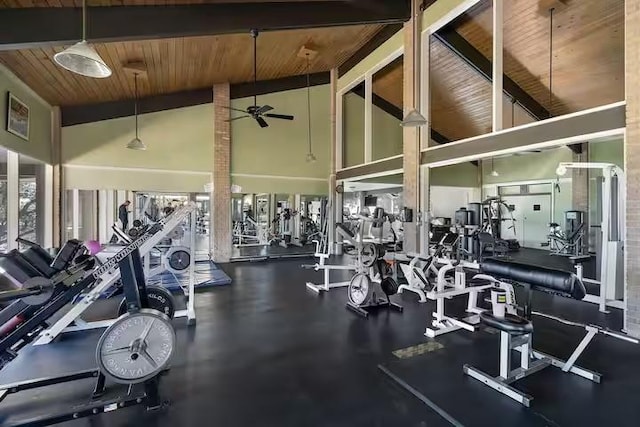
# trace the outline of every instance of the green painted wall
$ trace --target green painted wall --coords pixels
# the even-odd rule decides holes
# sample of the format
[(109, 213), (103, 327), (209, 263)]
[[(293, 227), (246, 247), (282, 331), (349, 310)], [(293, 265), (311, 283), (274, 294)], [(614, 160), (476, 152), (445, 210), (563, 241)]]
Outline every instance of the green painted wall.
[(613, 140), (604, 142), (590, 143), (589, 146), (589, 161), (596, 162), (612, 163), (624, 169), (624, 141), (620, 139), (618, 140)]
[(432, 168), (429, 177), (429, 186), (435, 186), (462, 187), (479, 187), (478, 176), (478, 167), (468, 162), (465, 163), (437, 168)]
[(139, 136), (147, 147), (146, 151), (128, 150), (125, 145), (135, 136), (135, 117), (126, 117), (66, 127), (62, 128), (62, 161), (67, 164), (157, 169), (204, 171), (211, 171), (213, 163), (213, 104), (201, 105), (139, 115)]
[[(262, 95), (258, 97), (258, 105), (268, 104), (274, 107), (274, 113), (291, 114), (295, 116), (295, 121), (267, 119), (270, 126), (263, 129), (252, 119), (245, 119), (232, 122), (232, 177), (233, 183), (241, 186), (244, 193), (284, 193), (317, 194), (321, 187), (322, 194), (327, 192), (327, 181), (329, 170), (329, 154), (331, 138), (330, 97), (329, 84), (311, 88), (312, 148), (317, 161), (313, 163), (306, 163), (308, 145), (307, 89), (301, 89)], [(253, 103), (253, 98), (232, 100), (232, 108), (244, 109)], [(316, 188), (316, 192), (309, 193), (307, 189), (311, 187)], [(312, 180), (302, 180), (294, 178), (307, 178)], [(281, 186), (287, 186), (286, 192)]]
[(343, 97), (343, 167), (348, 167), (363, 164), (364, 160), (365, 116), (365, 100), (357, 94), (350, 92)]
[(565, 147), (558, 147), (560, 148), (546, 150), (539, 153), (524, 153), (520, 155), (512, 155), (494, 159), (494, 166), (499, 175), (498, 177), (491, 176), (491, 160), (485, 160), (482, 162), (483, 168), (483, 184), (551, 179), (555, 179), (557, 166), (561, 162), (572, 162), (572, 153), (570, 149)]
[(403, 133), (400, 120), (374, 105), (372, 108), (373, 131), (372, 138), (372, 160), (378, 160), (402, 154), (403, 150)]
[[(0, 115), (2, 123), (0, 130), (0, 144), (8, 149), (31, 157), (47, 163), (52, 163), (51, 144), (51, 107), (8, 70), (4, 66), (0, 66)], [(7, 102), (9, 91), (29, 107), (30, 111), (29, 142), (6, 131)]]

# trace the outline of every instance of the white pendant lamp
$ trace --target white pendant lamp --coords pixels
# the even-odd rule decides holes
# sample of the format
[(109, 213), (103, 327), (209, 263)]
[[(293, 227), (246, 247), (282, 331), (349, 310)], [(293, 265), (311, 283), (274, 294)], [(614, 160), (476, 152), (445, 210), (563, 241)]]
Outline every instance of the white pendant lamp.
[(86, 41), (86, 0), (83, 0), (82, 7), (82, 40), (74, 45), (54, 55), (54, 61), (60, 66), (71, 72), (88, 77), (97, 78), (106, 78), (112, 75), (112, 71), (94, 49)]
[(490, 174), (493, 177), (499, 177), (499, 174), (497, 170), (495, 169), (494, 164), (494, 160), (492, 157), (491, 162), (491, 166), (492, 170)]
[(138, 75), (136, 72), (134, 76), (135, 103), (134, 104), (135, 126), (135, 137), (125, 146), (129, 149), (135, 150), (142, 151), (146, 150), (146, 146), (138, 136), (138, 90), (137, 81)]

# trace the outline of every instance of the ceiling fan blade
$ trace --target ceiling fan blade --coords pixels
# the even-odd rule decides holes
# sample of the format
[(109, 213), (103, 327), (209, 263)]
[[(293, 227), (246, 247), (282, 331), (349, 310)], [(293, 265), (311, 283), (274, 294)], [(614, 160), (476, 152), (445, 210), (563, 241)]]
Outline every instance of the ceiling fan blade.
[(265, 114), (266, 117), (274, 118), (278, 119), (289, 120), (294, 120), (294, 116), (290, 115), (274, 114)]
[(241, 119), (252, 117), (253, 116), (248, 115), (244, 115), (246, 116), (243, 116), (232, 118), (228, 120), (225, 120), (225, 122), (230, 122)]
[(263, 114), (274, 109), (272, 106), (268, 105), (265, 105), (257, 109), (256, 113), (259, 114)]
[(265, 128), (269, 126), (268, 124), (262, 117), (258, 116), (259, 117), (255, 117), (256, 122), (257, 121), (261, 128)]
[(247, 113), (247, 111), (245, 110), (235, 108), (227, 106), (220, 106), (223, 108), (234, 111), (245, 113)]

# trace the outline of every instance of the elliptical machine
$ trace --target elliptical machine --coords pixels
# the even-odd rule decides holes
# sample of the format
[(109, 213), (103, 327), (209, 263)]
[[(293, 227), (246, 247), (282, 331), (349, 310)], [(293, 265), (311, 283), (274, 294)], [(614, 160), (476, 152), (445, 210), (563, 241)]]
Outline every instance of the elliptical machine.
[(347, 308), (366, 318), (370, 311), (384, 307), (402, 312), (404, 307), (392, 302), (389, 297), (398, 293), (398, 283), (391, 277), (389, 267), (384, 260), (385, 250), (383, 245), (363, 241), (364, 224), (369, 221), (374, 228), (381, 228), (386, 218), (383, 208), (375, 208), (373, 218), (359, 216), (358, 227), (357, 249), (358, 269), (350, 281), (348, 287), (348, 297)]

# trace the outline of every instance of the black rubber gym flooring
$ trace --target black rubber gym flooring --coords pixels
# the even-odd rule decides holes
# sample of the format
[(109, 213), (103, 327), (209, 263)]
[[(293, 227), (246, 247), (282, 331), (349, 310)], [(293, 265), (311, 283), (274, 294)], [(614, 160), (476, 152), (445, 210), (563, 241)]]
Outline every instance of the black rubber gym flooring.
[[(263, 263), (240, 263), (221, 266), (234, 281), (230, 286), (209, 289), (196, 295), (197, 325), (188, 329), (182, 320), (175, 320), (179, 344), (173, 367), (160, 386), (164, 396), (173, 402), (164, 412), (146, 413), (135, 407), (67, 424), (71, 425), (132, 426), (445, 426), (451, 423), (396, 384), (377, 368), (382, 364), (465, 426), (532, 425), (556, 425), (581, 426), (598, 425), (635, 426), (640, 418), (640, 406), (636, 403), (640, 390), (640, 346), (598, 336), (578, 363), (605, 375), (601, 385), (550, 368), (516, 384), (536, 397), (529, 410), (462, 374), (462, 364), (469, 363), (492, 374), (498, 369), (498, 334), (458, 332), (436, 339), (443, 347), (433, 347), (425, 354), (399, 359), (391, 352), (428, 342), (422, 334), (430, 318), (431, 303), (419, 305), (411, 292), (394, 298), (406, 307), (404, 313), (381, 311), (364, 320), (345, 309), (346, 291), (345, 287), (320, 296), (306, 289), (305, 281), (321, 281), (321, 273), (300, 269), (301, 259)], [(59, 342), (38, 348), (28, 348), (0, 373), (0, 383), (92, 367), (98, 333), (69, 335)], [(46, 412), (82, 402), (91, 393), (92, 382), (84, 380), (70, 386), (57, 386), (7, 397), (0, 405), (0, 425), (40, 411)], [(598, 322), (620, 329), (620, 314), (600, 315), (594, 305), (536, 294), (534, 308), (580, 321)], [(543, 320), (536, 323), (535, 347), (565, 357), (580, 339), (582, 330)]]

